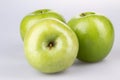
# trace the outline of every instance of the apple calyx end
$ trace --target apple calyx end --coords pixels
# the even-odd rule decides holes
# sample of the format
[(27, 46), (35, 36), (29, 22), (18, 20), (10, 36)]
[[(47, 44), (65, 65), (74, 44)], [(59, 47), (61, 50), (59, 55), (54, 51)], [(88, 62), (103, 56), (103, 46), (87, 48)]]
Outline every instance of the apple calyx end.
[(32, 13), (36, 14), (40, 15), (38, 14), (44, 14), (50, 11), (50, 9), (40, 9), (42, 10), (38, 10)]
[(94, 12), (83, 12), (85, 13), (81, 13), (80, 16), (83, 17), (90, 15), (94, 15), (96, 13)]
[(47, 47), (50, 49), (53, 49), (51, 48), (55, 46), (55, 43), (56, 42), (52, 41), (48, 43)]

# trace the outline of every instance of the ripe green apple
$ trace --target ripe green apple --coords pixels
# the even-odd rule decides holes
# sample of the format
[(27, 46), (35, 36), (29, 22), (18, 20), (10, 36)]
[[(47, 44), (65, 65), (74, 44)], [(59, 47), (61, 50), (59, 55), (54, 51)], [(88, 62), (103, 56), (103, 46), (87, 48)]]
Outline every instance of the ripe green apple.
[(79, 40), (79, 51), (77, 57), (80, 60), (87, 62), (95, 62), (99, 61), (103, 59), (107, 56), (111, 49), (113, 45), (114, 39), (114, 31), (113, 26), (110, 20), (104, 16), (99, 14), (97, 14), (93, 12), (87, 12), (83, 13), (71, 19), (68, 23), (68, 24), (71, 28), (76, 34)]
[(26, 57), (29, 63), (35, 68), (42, 72), (47, 73), (53, 73), (62, 71), (66, 69), (71, 66), (76, 58), (78, 51), (79, 45), (78, 40), (76, 34), (72, 31), (73, 30), (64, 23), (59, 20), (50, 18), (46, 18), (41, 20), (32, 26), (32, 27), (28, 32), (25, 37), (24, 42), (24, 48)]
[(64, 18), (58, 13), (55, 12), (49, 9), (40, 9), (42, 10), (38, 10), (31, 13), (24, 17), (22, 21), (21, 22), (20, 29), (20, 33), (23, 41), (24, 39), (24, 35), (25, 37), (26, 32), (28, 32), (28, 31), (31, 27), (33, 25), (40, 20), (44, 18), (55, 18), (62, 21), (63, 22), (65, 22)]

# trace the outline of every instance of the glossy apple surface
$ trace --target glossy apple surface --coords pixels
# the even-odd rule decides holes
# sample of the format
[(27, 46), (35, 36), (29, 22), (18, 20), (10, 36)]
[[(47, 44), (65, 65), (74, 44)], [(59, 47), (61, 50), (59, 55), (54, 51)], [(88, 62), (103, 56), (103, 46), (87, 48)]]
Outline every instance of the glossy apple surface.
[(93, 12), (84, 12), (86, 13), (82, 13), (82, 14), (75, 17), (71, 19), (68, 23), (69, 26), (73, 29), (77, 36), (79, 40), (79, 52), (77, 56), (78, 59), (86, 62), (96, 62), (101, 60), (105, 58), (109, 53), (113, 45), (114, 39), (114, 31), (113, 26), (109, 19), (102, 15), (97, 14)]
[(23, 41), (26, 33), (27, 32), (28, 32), (32, 25), (33, 25), (40, 20), (44, 18), (55, 18), (63, 22), (65, 22), (64, 18), (58, 13), (53, 11), (49, 9), (40, 9), (42, 10), (38, 10), (31, 13), (24, 17), (22, 21), (21, 22), (20, 29), (20, 33)]
[(28, 32), (25, 37), (24, 42), (24, 48), (26, 57), (29, 63), (35, 68), (42, 72), (47, 73), (53, 73), (63, 71), (72, 65), (74, 61), (76, 58), (78, 51), (79, 45), (78, 40), (76, 35), (67, 25), (60, 21), (59, 20), (46, 18), (47, 19), (44, 19), (32, 26), (32, 27)]

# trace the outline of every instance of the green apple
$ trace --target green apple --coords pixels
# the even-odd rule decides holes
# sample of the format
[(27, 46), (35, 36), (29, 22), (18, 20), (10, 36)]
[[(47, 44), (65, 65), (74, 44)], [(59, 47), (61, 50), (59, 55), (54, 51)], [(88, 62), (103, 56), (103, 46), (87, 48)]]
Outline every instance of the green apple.
[(55, 12), (49, 9), (40, 9), (42, 10), (38, 10), (31, 13), (26, 16), (25, 16), (21, 22), (20, 29), (20, 33), (23, 41), (26, 33), (27, 32), (28, 32), (32, 25), (33, 25), (40, 20), (44, 18), (55, 18), (63, 22), (65, 22), (64, 18), (58, 13)]
[(97, 14), (93, 12), (87, 12), (83, 13), (71, 19), (68, 23), (68, 24), (71, 28), (76, 34), (79, 40), (79, 51), (77, 57), (80, 60), (87, 62), (95, 62), (99, 61), (103, 59), (107, 56), (111, 49), (113, 45), (114, 39), (114, 31), (113, 26), (110, 20), (104, 16), (100, 14)]
[(64, 23), (59, 20), (50, 18), (46, 18), (41, 20), (32, 26), (32, 27), (28, 32), (25, 37), (24, 42), (24, 48), (26, 57), (29, 63), (36, 69), (37, 69), (42, 72), (47, 73), (53, 73), (62, 71), (66, 69), (71, 66), (76, 58), (78, 51), (79, 45), (78, 40), (76, 34), (72, 31), (73, 30)]

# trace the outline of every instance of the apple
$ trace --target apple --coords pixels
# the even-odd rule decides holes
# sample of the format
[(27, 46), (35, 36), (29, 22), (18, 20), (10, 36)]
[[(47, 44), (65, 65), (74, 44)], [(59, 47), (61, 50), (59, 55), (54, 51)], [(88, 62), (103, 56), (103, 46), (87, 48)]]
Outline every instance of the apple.
[(41, 20), (40, 21), (33, 25), (26, 35), (24, 41), (24, 45), (25, 55), (29, 63), (36, 69), (44, 73), (54, 73), (66, 70), (67, 68), (71, 66), (76, 58), (78, 51), (79, 45), (78, 40), (76, 35), (72, 30), (71, 28), (66, 25), (66, 24), (59, 20), (50, 18), (46, 18)]
[(72, 18), (69, 22), (68, 20), (68, 24), (71, 28), (76, 34), (78, 38), (79, 42), (79, 51), (77, 57), (80, 60), (86, 62), (95, 62), (103, 60), (110, 52), (111, 49), (113, 45), (114, 39), (114, 31), (113, 26), (111, 22), (108, 18), (103, 15), (99, 14), (97, 14), (94, 12), (84, 12), (77, 16)]
[(25, 16), (21, 22), (20, 28), (20, 32), (23, 42), (24, 40), (25, 34), (28, 32), (32, 25), (33, 25), (40, 20), (46, 18), (55, 18), (63, 22), (65, 22), (64, 18), (58, 13), (53, 11), (49, 9), (40, 9), (42, 10), (37, 10), (31, 13), (26, 16)]

